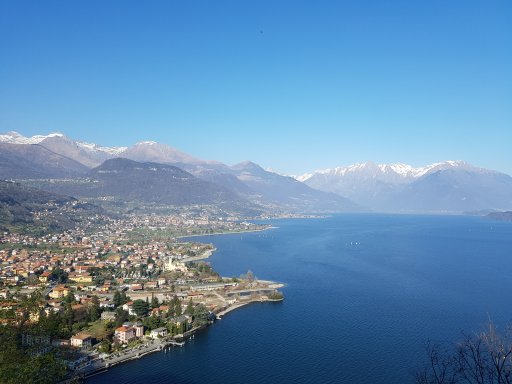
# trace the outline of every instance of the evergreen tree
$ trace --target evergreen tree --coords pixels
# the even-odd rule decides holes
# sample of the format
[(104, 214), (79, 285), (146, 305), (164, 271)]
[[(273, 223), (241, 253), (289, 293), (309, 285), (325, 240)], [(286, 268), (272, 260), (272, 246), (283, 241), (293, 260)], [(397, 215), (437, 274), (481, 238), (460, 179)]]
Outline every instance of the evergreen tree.
[(121, 305), (122, 305), (122, 297), (121, 293), (117, 290), (116, 290), (113, 296), (113, 302), (116, 308), (117, 307)]
[(129, 313), (122, 308), (123, 307), (118, 307), (116, 310), (116, 314), (115, 323), (116, 327), (117, 327), (121, 326), (124, 322), (128, 321), (129, 317)]
[(194, 307), (193, 302), (191, 297), (189, 301), (189, 302), (185, 310), (185, 314), (187, 314), (192, 315), (194, 311)]
[(121, 294), (121, 301), (120, 305), (122, 305), (128, 302), (129, 300), (130, 302), (130, 298), (127, 296), (125, 291), (122, 291)]
[(134, 301), (132, 306), (134, 311), (138, 317), (143, 317), (147, 315), (149, 310), (149, 304), (147, 299), (146, 297), (146, 301), (139, 299)]
[(152, 292), (151, 307), (154, 308), (158, 308), (159, 306), (159, 301), (157, 297), (156, 298)]
[(182, 314), (182, 308), (180, 300), (175, 296), (176, 297), (175, 306), (175, 316), (181, 316)]
[(69, 291), (67, 295), (64, 299), (65, 302), (71, 304), (75, 303), (76, 302), (74, 294), (70, 291)]
[(101, 309), (99, 304), (99, 300), (97, 296), (93, 296), (92, 300), (87, 312), (88, 312), (88, 320), (92, 322), (93, 322), (99, 319), (101, 314)]

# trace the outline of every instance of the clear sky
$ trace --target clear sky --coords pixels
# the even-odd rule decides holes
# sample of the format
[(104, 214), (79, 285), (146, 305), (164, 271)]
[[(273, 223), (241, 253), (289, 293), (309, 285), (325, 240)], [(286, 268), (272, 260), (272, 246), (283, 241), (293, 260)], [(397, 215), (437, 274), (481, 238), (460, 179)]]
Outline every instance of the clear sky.
[(46, 1), (0, 0), (0, 132), (15, 130), (27, 136), (59, 131), (75, 139), (107, 145), (130, 145), (143, 139), (163, 142), (200, 158), (217, 160), (230, 164), (248, 159), (281, 172), (292, 174), (370, 160), (377, 162), (404, 162), (417, 166), (446, 159), (460, 160), (512, 174), (512, 2), (508, 0), (298, 1), (261, 0), (257, 1), (109, 1)]

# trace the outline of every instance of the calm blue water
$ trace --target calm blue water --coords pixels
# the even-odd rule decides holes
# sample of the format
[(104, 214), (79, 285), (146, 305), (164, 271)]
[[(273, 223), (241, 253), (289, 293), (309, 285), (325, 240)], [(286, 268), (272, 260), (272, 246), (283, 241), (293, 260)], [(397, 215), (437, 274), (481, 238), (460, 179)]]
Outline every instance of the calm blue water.
[(512, 223), (497, 222), (475, 217), (387, 215), (342, 215), (326, 219), (280, 220), (273, 222), (279, 229), (258, 233), (205, 237), (198, 240), (215, 243), (218, 250), (209, 261), (223, 276), (237, 276), (250, 269), (260, 278), (284, 282), (286, 300), (281, 303), (254, 304), (231, 313), (181, 348), (176, 348), (167, 354), (159, 353), (113, 368), (109, 372), (90, 379), (87, 383), (256, 383), (412, 383), (415, 368), (424, 362), (424, 344), (428, 338), (438, 341), (458, 339), (461, 330), (477, 330), (490, 317), (501, 326), (512, 320), (512, 307), (509, 294), (512, 283)]

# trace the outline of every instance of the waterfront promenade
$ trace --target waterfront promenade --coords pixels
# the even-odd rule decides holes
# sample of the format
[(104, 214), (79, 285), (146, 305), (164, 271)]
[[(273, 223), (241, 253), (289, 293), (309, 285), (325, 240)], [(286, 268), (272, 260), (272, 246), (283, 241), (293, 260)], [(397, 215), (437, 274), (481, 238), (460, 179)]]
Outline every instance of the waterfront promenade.
[(165, 350), (166, 348), (175, 347), (175, 346), (180, 347), (184, 345), (185, 341), (177, 341), (173, 339), (155, 339), (132, 348), (117, 352), (109, 356), (104, 359), (99, 357), (91, 361), (91, 363), (82, 369), (78, 371), (80, 375), (87, 377), (100, 373), (115, 365), (132, 360), (140, 358), (151, 353)]

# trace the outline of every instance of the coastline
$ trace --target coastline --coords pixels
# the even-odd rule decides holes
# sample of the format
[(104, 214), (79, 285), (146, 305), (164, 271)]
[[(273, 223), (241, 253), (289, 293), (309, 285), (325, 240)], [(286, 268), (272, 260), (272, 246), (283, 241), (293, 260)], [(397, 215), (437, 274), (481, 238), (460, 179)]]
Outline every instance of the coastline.
[(269, 227), (261, 229), (245, 230), (241, 231), (221, 232), (203, 234), (185, 235), (176, 237), (176, 240), (180, 239), (198, 237), (213, 236), (220, 235), (224, 235), (239, 234), (257, 232), (261, 232), (273, 229), (279, 229), (279, 227), (275, 226), (269, 226)]
[[(270, 298), (263, 299), (259, 298), (261, 299), (252, 299), (245, 302), (241, 302), (228, 307), (220, 312), (216, 314), (217, 320), (221, 320), (225, 315), (235, 310), (253, 303), (277, 302), (284, 301), (284, 298), (278, 299), (268, 299)], [(281, 286), (283, 286), (282, 283)]]
[[(137, 360), (152, 353), (165, 351), (169, 348), (176, 347), (184, 347), (186, 339), (193, 337), (197, 332), (215, 324), (215, 321), (210, 324), (194, 328), (181, 335), (163, 339), (152, 340), (143, 345), (144, 350), (140, 352), (133, 350), (125, 351), (125, 356), (118, 356), (111, 361), (107, 361), (99, 358), (92, 361), (90, 365), (87, 366), (78, 373), (85, 379), (107, 372), (111, 368), (120, 364), (126, 363), (132, 360)], [(231, 305), (215, 314), (217, 321), (222, 319), (225, 315), (238, 309), (254, 303), (277, 302), (283, 301), (285, 298), (275, 299), (270, 299), (267, 297), (258, 297)], [(269, 281), (265, 282), (272, 283), (272, 287), (281, 288), (285, 284)], [(60, 383), (68, 383), (66, 380)]]
[[(197, 332), (215, 324), (214, 321), (209, 324), (189, 330), (183, 334), (167, 338), (154, 340), (149, 340), (136, 350), (132, 349), (125, 351), (120, 355), (106, 359), (98, 357), (82, 370), (78, 372), (85, 380), (94, 376), (99, 375), (107, 371), (114, 366), (138, 359), (155, 352), (161, 352), (176, 346), (184, 346), (186, 340), (194, 336)], [(247, 300), (236, 302), (216, 313), (214, 311), (216, 321), (220, 320), (227, 314), (253, 303), (276, 302), (284, 301), (284, 298), (272, 299), (265, 295), (261, 295), (258, 297), (254, 297)], [(220, 235), (239, 234), (255, 232), (260, 232), (272, 229), (277, 229), (280, 227), (270, 226), (265, 228), (233, 232), (223, 232), (206, 234), (183, 236), (176, 237), (176, 240), (180, 239), (196, 237)], [(218, 249), (214, 248), (204, 252), (200, 255), (191, 257), (187, 259), (183, 259), (184, 262), (201, 260), (208, 258)], [(267, 280), (259, 280), (263, 283), (268, 285), (267, 289), (275, 290), (284, 287), (286, 284)]]

